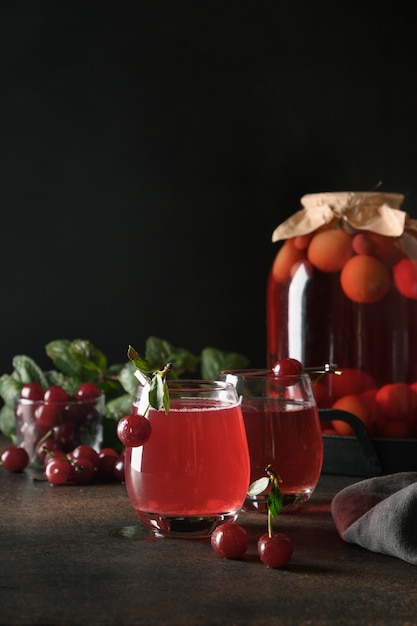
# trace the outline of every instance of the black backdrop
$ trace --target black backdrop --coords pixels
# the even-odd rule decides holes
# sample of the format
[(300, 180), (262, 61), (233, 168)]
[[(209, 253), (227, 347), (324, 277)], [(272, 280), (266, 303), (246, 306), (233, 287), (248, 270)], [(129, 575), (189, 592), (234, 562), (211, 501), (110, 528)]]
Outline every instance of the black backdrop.
[(82, 337), (92, 340), (114, 362), (124, 362), (129, 342), (141, 351), (148, 335), (156, 335), (197, 353), (206, 345), (246, 353), (254, 366), (265, 364), (265, 291), (267, 275), (277, 248), (270, 242), (273, 228), (298, 209), (302, 194), (322, 191), (369, 190), (381, 183), (381, 190), (405, 193), (404, 209), (417, 218), (417, 17), (416, 2), (352, 2), (332, 3), (267, 0), (92, 2), (5, 1), (1, 2), (1, 111), (0, 152), (1, 242), (0, 373), (11, 370), (12, 355), (25, 352), (45, 366), (44, 345), (52, 339)]

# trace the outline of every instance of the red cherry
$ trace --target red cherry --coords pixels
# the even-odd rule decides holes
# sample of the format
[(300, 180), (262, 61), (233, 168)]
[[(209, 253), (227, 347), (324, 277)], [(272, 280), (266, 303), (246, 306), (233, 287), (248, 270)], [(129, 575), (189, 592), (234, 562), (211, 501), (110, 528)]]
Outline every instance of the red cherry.
[(122, 417), (119, 421), (117, 427), (117, 436), (125, 447), (137, 447), (143, 445), (149, 438), (151, 434), (151, 425), (148, 419), (144, 416), (140, 414), (130, 414)]
[(38, 405), (35, 410), (35, 416), (37, 427), (47, 430), (59, 424), (61, 412), (59, 406), (54, 403), (43, 403)]
[(100, 449), (99, 456), (100, 457), (107, 455), (115, 457), (117, 459), (119, 459), (119, 453), (113, 448), (108, 447)]
[(297, 375), (303, 370), (301, 362), (293, 358), (288, 358), (279, 359), (273, 366), (272, 369), (275, 376)]
[(54, 458), (45, 466), (45, 475), (49, 483), (53, 485), (59, 485), (67, 483), (68, 480), (71, 474), (71, 465), (69, 460), (60, 458)]
[(242, 557), (248, 549), (248, 536), (247, 532), (242, 526), (235, 522), (226, 522), (217, 527), (211, 534), (211, 545), (215, 552), (222, 557), (230, 559), (237, 559)]
[(111, 454), (106, 453), (102, 454), (100, 452), (96, 470), (96, 474), (99, 479), (107, 481), (116, 480), (115, 469), (116, 464), (118, 461), (118, 457)]
[(80, 457), (71, 464), (71, 470), (70, 479), (76, 484), (87, 484), (92, 482), (95, 472), (95, 468), (91, 460), (87, 458)]
[(262, 562), (269, 567), (274, 568), (281, 568), (288, 564), (292, 556), (293, 550), (293, 546), (289, 537), (283, 533), (275, 533), (271, 538), (267, 532), (259, 538), (257, 546), (259, 556)]
[(89, 399), (93, 400), (97, 398), (101, 395), (101, 392), (97, 385), (89, 382), (85, 382), (80, 385), (75, 392), (74, 397), (78, 400), (85, 400)]
[(99, 458), (99, 454), (95, 449), (88, 445), (84, 444), (81, 444), (74, 448), (70, 454), (71, 458), (77, 461), (82, 458), (83, 459), (89, 459), (93, 466), (93, 467), (97, 467)]
[(52, 385), (45, 390), (43, 398), (45, 402), (52, 403), (59, 403), (68, 401), (69, 397), (68, 393), (61, 387), (57, 385)]
[(23, 385), (20, 391), (20, 397), (26, 399), (34, 400), (36, 401), (43, 400), (44, 396), (44, 390), (41, 384), (34, 382), (30, 382), (32, 383), (27, 383)]
[(124, 458), (120, 457), (116, 462), (114, 466), (114, 473), (117, 481), (124, 482), (125, 480), (125, 469)]
[(1, 463), (6, 470), (12, 472), (22, 472), (27, 466), (29, 462), (29, 456), (25, 449), (18, 446), (12, 445), (3, 450), (1, 457)]

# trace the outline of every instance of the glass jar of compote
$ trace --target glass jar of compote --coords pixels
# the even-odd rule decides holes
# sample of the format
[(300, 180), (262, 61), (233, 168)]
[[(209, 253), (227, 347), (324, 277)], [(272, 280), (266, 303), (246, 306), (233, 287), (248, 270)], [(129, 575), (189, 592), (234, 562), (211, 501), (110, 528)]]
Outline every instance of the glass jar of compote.
[[(417, 222), (400, 209), (404, 197), (400, 194), (376, 192), (336, 192), (305, 195), (301, 200), (302, 208), (275, 229), (272, 241), (281, 243), (270, 271), (267, 289), (267, 364), (272, 367), (277, 360), (288, 357), (298, 359), (306, 369), (325, 363), (336, 364), (342, 375), (328, 374), (314, 385), (318, 408), (336, 408), (353, 413), (363, 421), (372, 436), (392, 438), (417, 438)], [(330, 427), (341, 435), (353, 434), (348, 423), (333, 421)]]

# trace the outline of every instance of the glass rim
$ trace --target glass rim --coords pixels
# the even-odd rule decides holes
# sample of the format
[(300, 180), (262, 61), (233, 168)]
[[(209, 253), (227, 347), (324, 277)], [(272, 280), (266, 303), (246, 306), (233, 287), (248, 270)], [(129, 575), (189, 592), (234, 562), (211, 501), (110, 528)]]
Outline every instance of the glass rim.
[(203, 391), (208, 391), (212, 390), (216, 391), (221, 390), (227, 390), (234, 385), (228, 381), (205, 379), (171, 379), (167, 378), (166, 382), (169, 390), (176, 391), (185, 391), (189, 390), (194, 391), (201, 389)]

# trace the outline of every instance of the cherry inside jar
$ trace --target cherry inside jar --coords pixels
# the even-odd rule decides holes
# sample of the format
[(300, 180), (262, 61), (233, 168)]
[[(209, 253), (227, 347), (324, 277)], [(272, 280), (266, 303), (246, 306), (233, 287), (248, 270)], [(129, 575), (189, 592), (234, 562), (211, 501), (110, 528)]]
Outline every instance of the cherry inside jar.
[[(353, 413), (364, 422), (371, 435), (376, 437), (417, 438), (417, 225), (399, 207), (404, 197), (399, 194), (345, 192), (332, 194), (312, 194), (302, 199), (304, 208), (278, 228), (274, 235), (282, 242), (270, 271), (267, 288), (267, 358), (269, 368), (280, 359), (288, 357), (297, 359), (307, 368), (335, 362), (343, 375), (328, 374), (313, 386), (319, 408), (339, 408)], [(334, 423), (330, 426), (336, 433), (344, 435), (353, 434), (347, 423)]]

